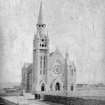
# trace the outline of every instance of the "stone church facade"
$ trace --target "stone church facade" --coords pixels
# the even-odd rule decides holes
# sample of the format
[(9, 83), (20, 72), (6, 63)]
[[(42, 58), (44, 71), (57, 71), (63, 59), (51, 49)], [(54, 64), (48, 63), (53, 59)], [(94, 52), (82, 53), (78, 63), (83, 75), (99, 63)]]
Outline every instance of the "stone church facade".
[(33, 63), (28, 65), (27, 67), (24, 66), (22, 70), (22, 85), (23, 89), (28, 91), (32, 93), (33, 94), (43, 94), (41, 93), (48, 94), (62, 94), (70, 92), (74, 92), (75, 91), (76, 73), (76, 67), (73, 61), (70, 61), (68, 52), (65, 53), (65, 56), (63, 56), (61, 52), (57, 48), (54, 52), (50, 53), (49, 52), (49, 41), (50, 41), (48, 36), (49, 36), (46, 28), (46, 24), (44, 22), (43, 17), (42, 4), (41, 2), (39, 12), (38, 21), (36, 25), (37, 31), (35, 35), (34, 34), (33, 47)]

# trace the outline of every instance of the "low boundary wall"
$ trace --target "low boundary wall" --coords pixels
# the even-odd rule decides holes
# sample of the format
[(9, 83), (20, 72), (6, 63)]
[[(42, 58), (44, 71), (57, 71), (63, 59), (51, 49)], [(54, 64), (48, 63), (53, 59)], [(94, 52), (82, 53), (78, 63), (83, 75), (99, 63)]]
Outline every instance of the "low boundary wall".
[(19, 105), (15, 103), (2, 98), (1, 96), (0, 99), (0, 105)]

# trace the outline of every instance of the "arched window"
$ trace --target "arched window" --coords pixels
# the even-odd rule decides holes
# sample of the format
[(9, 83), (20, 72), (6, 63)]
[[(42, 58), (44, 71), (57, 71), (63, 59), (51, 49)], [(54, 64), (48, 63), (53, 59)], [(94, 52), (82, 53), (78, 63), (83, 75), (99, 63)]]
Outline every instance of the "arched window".
[(58, 81), (55, 86), (55, 90), (58, 91), (60, 91), (60, 83)]
[(44, 68), (43, 73), (44, 75), (46, 72), (46, 64), (47, 58), (48, 57), (44, 56), (44, 67), (43, 70)]
[(42, 43), (44, 40), (45, 39), (42, 39)]
[(45, 91), (45, 85), (44, 82), (41, 86), (41, 91)]
[(44, 47), (44, 44), (42, 44), (42, 47)]
[(74, 88), (72, 84), (71, 89), (72, 92)]
[(41, 70), (40, 68), (40, 74), (42, 74), (42, 56), (40, 56), (40, 66)]

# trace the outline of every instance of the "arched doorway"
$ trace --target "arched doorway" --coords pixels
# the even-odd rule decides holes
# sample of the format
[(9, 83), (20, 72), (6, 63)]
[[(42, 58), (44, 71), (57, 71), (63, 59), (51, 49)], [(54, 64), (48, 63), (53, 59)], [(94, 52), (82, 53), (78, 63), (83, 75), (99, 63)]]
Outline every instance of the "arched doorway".
[(58, 91), (60, 91), (60, 83), (58, 81), (55, 86), (55, 90)]
[(43, 82), (41, 86), (41, 91), (45, 91), (45, 84)]

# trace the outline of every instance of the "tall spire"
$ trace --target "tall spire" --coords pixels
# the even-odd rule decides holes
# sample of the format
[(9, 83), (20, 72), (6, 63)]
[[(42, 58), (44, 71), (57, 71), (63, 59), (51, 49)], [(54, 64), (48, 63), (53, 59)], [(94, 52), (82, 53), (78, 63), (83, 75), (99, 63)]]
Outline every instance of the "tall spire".
[(43, 21), (43, 9), (42, 4), (42, 0), (41, 0), (40, 5), (39, 13), (38, 20), (37, 24), (44, 24)]

